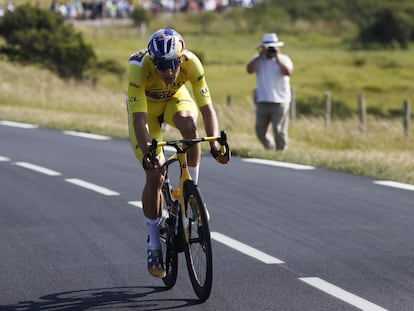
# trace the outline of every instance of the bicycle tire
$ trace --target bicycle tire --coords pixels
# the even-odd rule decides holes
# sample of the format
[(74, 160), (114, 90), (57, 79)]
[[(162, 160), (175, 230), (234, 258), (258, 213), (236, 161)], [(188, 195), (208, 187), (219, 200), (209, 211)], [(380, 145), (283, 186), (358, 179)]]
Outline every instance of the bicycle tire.
[(177, 279), (178, 265), (178, 255), (177, 250), (175, 244), (175, 218), (169, 217), (160, 227), (160, 237), (162, 249), (164, 265), (165, 265), (166, 273), (165, 277), (162, 278), (162, 280), (167, 289), (171, 289), (175, 284)]
[[(211, 242), (208, 220), (205, 208), (204, 200), (198, 187), (192, 180), (187, 180), (184, 184), (184, 200), (186, 208), (185, 210), (187, 218), (189, 218), (189, 223), (186, 229), (183, 225), (183, 229), (187, 231), (189, 237), (189, 241), (184, 250), (186, 259), (187, 268), (192, 285), (195, 292), (200, 301), (204, 301), (208, 299), (211, 293), (213, 273), (212, 253)], [(192, 201), (193, 207), (191, 207), (190, 200)]]

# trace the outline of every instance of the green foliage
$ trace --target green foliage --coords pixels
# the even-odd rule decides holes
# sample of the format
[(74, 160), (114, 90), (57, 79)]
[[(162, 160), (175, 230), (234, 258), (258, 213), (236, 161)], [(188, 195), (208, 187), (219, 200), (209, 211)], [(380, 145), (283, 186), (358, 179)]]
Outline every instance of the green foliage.
[(142, 7), (136, 7), (138, 8), (134, 8), (131, 14), (131, 18), (133, 21), (135, 26), (139, 26), (141, 23), (145, 23), (148, 24), (150, 20), (150, 16), (149, 11), (145, 9)]
[(191, 14), (189, 20), (193, 23), (201, 26), (201, 33), (206, 34), (210, 32), (210, 27), (213, 22), (217, 19), (217, 13), (213, 12), (203, 12), (199, 13)]
[[(298, 115), (318, 117), (321, 117), (325, 114), (323, 98), (321, 98), (312, 96), (304, 99), (298, 99), (296, 105), (296, 110)], [(352, 110), (347, 104), (340, 100), (332, 100), (331, 107), (331, 112), (332, 116), (339, 119), (343, 119), (351, 117), (353, 114)]]
[(304, 99), (302, 99), (298, 98), (296, 102), (296, 110), (299, 115), (309, 116), (313, 115), (314, 116), (323, 116), (323, 104), (322, 99), (314, 96)]
[(266, 29), (266, 32), (279, 30), (283, 24), (285, 24), (290, 21), (290, 18), (286, 11), (279, 6), (271, 3), (265, 2), (261, 2), (253, 7), (248, 9), (244, 11), (243, 17), (247, 22), (247, 31), (250, 33), (254, 33), (262, 29)]
[(387, 113), (383, 111), (384, 110), (380, 107), (372, 106), (368, 106), (366, 109), (368, 114), (370, 114), (377, 117), (388, 117)]
[(85, 78), (92, 80), (94, 84), (101, 78), (104, 74), (109, 73), (117, 77), (121, 82), (124, 78), (126, 73), (125, 68), (120, 65), (117, 61), (113, 60), (107, 60), (103, 61), (98, 61), (95, 66), (94, 66), (89, 70), (85, 73)]
[(205, 12), (200, 14), (199, 15), (199, 21), (201, 25), (202, 29), (202, 33), (207, 33), (209, 28), (212, 23), (216, 20), (217, 16), (215, 13), (211, 12)]
[(84, 42), (82, 35), (76, 32), (71, 24), (65, 24), (63, 17), (50, 11), (41, 9), (28, 5), (24, 5), (16, 8), (15, 12), (8, 12), (0, 21), (0, 35), (4, 37), (6, 44), (0, 51), (8, 56), (12, 60), (24, 63), (39, 63), (56, 73), (63, 78), (69, 78), (82, 79), (84, 71), (94, 65), (96, 61), (96, 57), (92, 48)]
[[(371, 48), (395, 47), (408, 48), (409, 43), (412, 39), (412, 34), (414, 30), (414, 5), (408, 0), (351, 0), (347, 1), (339, 0), (323, 0), (303, 1), (281, 0), (267, 0), (259, 3), (253, 7), (245, 10), (241, 13), (236, 11), (227, 15), (233, 21), (239, 31), (252, 33), (274, 31), (282, 29), (286, 32), (290, 29), (287, 26), (288, 22), (306, 21), (315, 23), (321, 21), (339, 23), (343, 21), (349, 21), (355, 24), (359, 29), (360, 35), (354, 38), (354, 47)], [(344, 27), (338, 27), (339, 31)]]
[(276, 6), (282, 9), (288, 13), (292, 20), (304, 19), (311, 20), (321, 20), (319, 19), (333, 20), (339, 18), (343, 18), (346, 6), (347, 1), (339, 0), (323, 0), (303, 1), (281, 0), (271, 0), (270, 4), (273, 6)]
[(236, 32), (243, 31), (245, 31), (247, 27), (246, 28), (247, 23), (246, 23), (243, 15), (244, 9), (240, 8), (236, 7), (238, 8), (234, 8), (231, 10), (229, 10), (224, 13), (226, 18), (232, 22), (234, 26)]
[(398, 46), (404, 49), (408, 48), (408, 47), (414, 27), (414, 8), (413, 4), (405, 5), (390, 4), (385, 6), (377, 12), (372, 23), (361, 29), (360, 40), (366, 47), (373, 43), (378, 43), (382, 46), (389, 47), (393, 47), (395, 41), (398, 45)]

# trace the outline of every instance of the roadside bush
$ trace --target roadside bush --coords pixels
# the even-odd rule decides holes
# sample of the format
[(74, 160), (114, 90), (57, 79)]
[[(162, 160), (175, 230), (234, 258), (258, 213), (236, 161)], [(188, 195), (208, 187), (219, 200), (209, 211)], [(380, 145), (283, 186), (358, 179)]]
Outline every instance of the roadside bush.
[(93, 66), (96, 62), (96, 56), (92, 48), (84, 42), (83, 37), (74, 30), (73, 26), (69, 24), (65, 24), (63, 17), (53, 12), (28, 5), (17, 6), (14, 12), (7, 12), (0, 21), (0, 35), (5, 39), (6, 44), (0, 48), (0, 52), (6, 55), (11, 60), (20, 62), (25, 64), (34, 63), (38, 63), (55, 72), (62, 78), (69, 78), (82, 79), (85, 71)]
[(375, 15), (372, 23), (363, 28), (361, 28), (359, 41), (363, 44), (364, 47), (372, 47), (378, 44), (382, 47), (395, 48), (396, 46), (405, 49), (407, 49), (411, 40), (414, 24), (413, 20), (414, 16), (414, 7), (412, 4), (408, 5), (401, 5), (390, 4), (379, 10)]
[(212, 12), (200, 12), (202, 13), (193, 14), (189, 15), (188, 19), (195, 24), (199, 25), (201, 28), (201, 34), (205, 34), (209, 33), (210, 26), (212, 25), (217, 18), (218, 13)]
[(247, 21), (248, 25), (247, 29), (249, 33), (254, 33), (259, 31), (262, 29), (268, 32), (279, 31), (284, 25), (290, 21), (290, 18), (286, 11), (280, 7), (271, 3), (263, 2), (257, 4), (251, 8), (245, 10), (243, 14), (243, 18)]
[[(307, 98), (301, 99), (297, 99), (296, 106), (296, 110), (298, 115), (320, 117), (324, 116), (325, 112), (324, 103), (323, 99), (319, 97), (312, 96)], [(331, 105), (331, 112), (332, 116), (339, 119), (343, 119), (351, 117), (353, 113), (352, 109), (345, 103), (339, 100), (332, 100)]]
[(150, 15), (148, 10), (143, 8), (144, 7), (137, 7), (136, 9), (135, 7), (131, 13), (131, 19), (132, 19), (135, 26), (139, 26), (143, 23), (148, 24), (150, 20)]
[(385, 112), (384, 111), (381, 107), (373, 106), (368, 106), (366, 109), (368, 114), (378, 117), (383, 117), (381, 118), (389, 117), (389, 115)]

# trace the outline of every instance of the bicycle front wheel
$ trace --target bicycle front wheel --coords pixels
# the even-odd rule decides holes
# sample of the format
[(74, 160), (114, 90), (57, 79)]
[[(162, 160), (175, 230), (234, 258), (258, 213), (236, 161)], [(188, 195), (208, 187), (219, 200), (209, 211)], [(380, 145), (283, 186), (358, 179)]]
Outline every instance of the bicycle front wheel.
[(202, 302), (209, 298), (211, 292), (213, 271), (212, 264), (212, 254), (210, 234), (207, 215), (203, 198), (197, 185), (191, 180), (184, 182), (184, 193), (185, 211), (188, 222), (188, 226), (183, 226), (188, 235), (189, 240), (185, 247), (185, 254), (188, 271), (193, 288), (197, 296)]

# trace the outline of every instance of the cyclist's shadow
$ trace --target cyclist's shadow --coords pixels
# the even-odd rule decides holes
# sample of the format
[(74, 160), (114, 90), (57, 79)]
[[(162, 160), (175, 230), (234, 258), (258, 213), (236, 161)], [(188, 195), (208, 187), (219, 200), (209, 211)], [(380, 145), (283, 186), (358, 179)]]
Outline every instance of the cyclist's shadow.
[(0, 305), (0, 311), (52, 310), (69, 311), (86, 310), (91, 309), (95, 310), (108, 309), (116, 310), (129, 309), (145, 311), (154, 310), (166, 310), (190, 307), (199, 303), (199, 301), (194, 299), (159, 299), (158, 296), (151, 299), (151, 295), (164, 291), (165, 287), (145, 287), (136, 286), (132, 287), (121, 287), (103, 288), (83, 290), (55, 293), (42, 296), (35, 301), (22, 301), (16, 304), (4, 305)]

